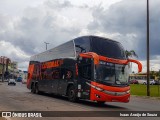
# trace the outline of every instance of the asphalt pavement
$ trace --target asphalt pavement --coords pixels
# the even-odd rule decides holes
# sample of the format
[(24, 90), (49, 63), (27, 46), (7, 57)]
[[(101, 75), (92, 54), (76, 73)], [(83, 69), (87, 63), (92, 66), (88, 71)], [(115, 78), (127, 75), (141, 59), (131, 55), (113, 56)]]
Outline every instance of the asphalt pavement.
[[(41, 95), (33, 94), (26, 88), (26, 84), (21, 84), (23, 83), (18, 82), (16, 86), (8, 86), (6, 82), (2, 83), (1, 81), (0, 84), (0, 111), (52, 111), (69, 111), (73, 112), (73, 114), (79, 113), (74, 111), (81, 111), (82, 113), (78, 115), (78, 117), (72, 117), (68, 117), (64, 116), (60, 117), (45, 117), (45, 119), (50, 120), (56, 119), (60, 120), (64, 119), (68, 120), (77, 119), (79, 120), (84, 119), (101, 120), (105, 119), (112, 120), (121, 120), (125, 119), (130, 120), (134, 119), (134, 120), (138, 118), (136, 117), (104, 117), (98, 116), (100, 117), (95, 117), (99, 110), (100, 111), (105, 112), (109, 114), (112, 114), (112, 112), (122, 111), (137, 111), (141, 112), (146, 111), (150, 112), (153, 111), (160, 111), (160, 100), (158, 99), (154, 99), (145, 97), (141, 97), (131, 96), (130, 102), (128, 103), (107, 102), (103, 105), (100, 105), (95, 102), (85, 101), (86, 100), (81, 100), (77, 103), (73, 103), (68, 101), (67, 97), (62, 97), (49, 94), (43, 94)], [(35, 120), (40, 119), (44, 120), (44, 118), (6, 118), (9, 120), (28, 120), (32, 119)], [(84, 113), (86, 114), (92, 114), (90, 111), (93, 111), (93, 117), (90, 115), (90, 117), (84, 117)], [(145, 119), (151, 120), (151, 117), (143, 117), (137, 119)], [(157, 117), (152, 117), (153, 120), (154, 119), (160, 119)], [(81, 115), (82, 114), (83, 117), (80, 117)], [(62, 112), (58, 112), (61, 113), (63, 116)], [(88, 111), (86, 112), (83, 111)], [(0, 120), (2, 119), (1, 117)]]

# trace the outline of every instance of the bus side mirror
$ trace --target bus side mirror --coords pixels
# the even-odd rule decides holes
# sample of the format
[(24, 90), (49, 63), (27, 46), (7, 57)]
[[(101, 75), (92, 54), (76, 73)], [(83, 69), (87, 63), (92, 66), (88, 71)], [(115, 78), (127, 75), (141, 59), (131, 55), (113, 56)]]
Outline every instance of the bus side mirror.
[(79, 55), (77, 59), (78, 63), (79, 64), (80, 64), (82, 59), (81, 55), (80, 57)]
[(89, 52), (85, 53), (80, 53), (79, 55), (80, 57), (89, 58), (93, 58), (94, 62), (95, 65), (99, 64), (99, 57), (96, 53), (92, 52)]
[(132, 62), (137, 64), (138, 66), (138, 72), (141, 72), (142, 70), (142, 65), (139, 61), (132, 59), (128, 59), (128, 62)]

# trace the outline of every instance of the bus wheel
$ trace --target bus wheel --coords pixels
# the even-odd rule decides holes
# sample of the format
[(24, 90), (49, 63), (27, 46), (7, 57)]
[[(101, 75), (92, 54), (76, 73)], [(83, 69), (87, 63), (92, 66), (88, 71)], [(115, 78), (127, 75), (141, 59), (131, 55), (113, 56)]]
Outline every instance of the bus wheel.
[(35, 93), (38, 94), (39, 94), (38, 82), (35, 86)]
[(74, 102), (76, 101), (76, 93), (74, 87), (75, 86), (70, 86), (68, 90), (68, 97), (69, 101)]
[(34, 93), (35, 93), (35, 88), (34, 83), (32, 83), (31, 88), (31, 92)]

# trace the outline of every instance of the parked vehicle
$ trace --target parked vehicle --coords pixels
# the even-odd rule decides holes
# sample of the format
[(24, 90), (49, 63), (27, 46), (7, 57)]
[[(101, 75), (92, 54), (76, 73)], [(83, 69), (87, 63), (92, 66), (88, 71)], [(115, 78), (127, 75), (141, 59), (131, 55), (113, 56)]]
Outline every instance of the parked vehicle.
[(130, 80), (129, 83), (132, 84), (139, 84), (138, 80)]
[(160, 80), (155, 80), (155, 85), (160, 85)]
[(22, 77), (17, 77), (16, 81), (18, 82), (22, 82)]
[[(158, 84), (159, 83), (155, 81), (157, 80), (152, 79), (151, 78), (149, 82), (151, 86), (152, 85)], [(139, 84), (142, 84), (147, 85), (147, 80), (138, 80)]]
[(9, 85), (16, 85), (16, 83), (15, 79), (9, 79), (8, 84)]
[(154, 79), (150, 79), (150, 85), (155, 85), (155, 83), (156, 83)]
[(137, 80), (139, 84), (143, 84), (146, 85), (147, 83), (147, 81), (142, 79), (141, 80)]

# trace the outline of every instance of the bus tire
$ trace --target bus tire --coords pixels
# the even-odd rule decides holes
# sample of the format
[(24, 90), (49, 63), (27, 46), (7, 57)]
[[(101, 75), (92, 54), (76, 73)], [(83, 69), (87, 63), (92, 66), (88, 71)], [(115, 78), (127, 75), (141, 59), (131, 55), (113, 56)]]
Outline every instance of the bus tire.
[(31, 92), (34, 93), (35, 93), (35, 86), (33, 82), (31, 85)]
[(77, 98), (76, 96), (76, 92), (73, 85), (69, 87), (68, 90), (68, 100), (72, 102), (76, 102)]
[(35, 88), (35, 93), (38, 94), (40, 93), (38, 85), (38, 83), (36, 83)]

